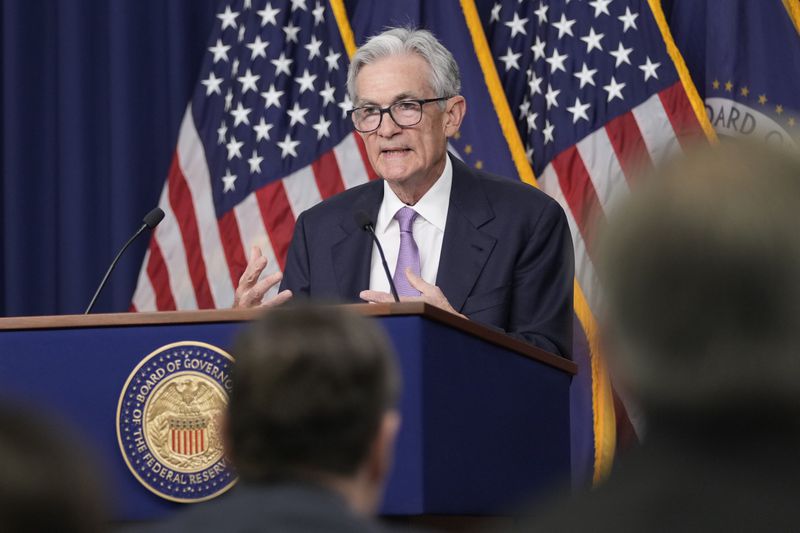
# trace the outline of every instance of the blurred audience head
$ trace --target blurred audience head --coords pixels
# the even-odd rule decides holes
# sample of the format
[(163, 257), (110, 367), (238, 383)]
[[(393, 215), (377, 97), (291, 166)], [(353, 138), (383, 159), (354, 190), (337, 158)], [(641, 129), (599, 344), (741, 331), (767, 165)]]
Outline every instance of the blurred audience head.
[(98, 474), (76, 442), (71, 430), (61, 425), (42, 418), (39, 413), (14, 405), (1, 405), (0, 410), (0, 532), (32, 532), (55, 531), (67, 533), (84, 533), (104, 531), (106, 517), (99, 487)]
[(364, 513), (373, 513), (378, 505), (384, 481), (390, 467), (399, 418), (396, 408), (399, 386), (399, 377), (393, 354), (386, 336), (374, 321), (338, 307), (316, 307), (298, 304), (270, 311), (244, 329), (234, 346), (233, 390), (229, 407), (229, 426), (230, 454), (244, 482), (267, 483), (299, 480), (324, 483), (344, 493), (353, 508)]
[(800, 161), (796, 155), (777, 148), (728, 140), (719, 146), (698, 150), (661, 168), (632, 194), (629, 202), (616, 211), (605, 230), (600, 274), (607, 292), (605, 320), (611, 366), (647, 411), (691, 410), (695, 413), (751, 405), (767, 408), (772, 404), (800, 411), (800, 202)]

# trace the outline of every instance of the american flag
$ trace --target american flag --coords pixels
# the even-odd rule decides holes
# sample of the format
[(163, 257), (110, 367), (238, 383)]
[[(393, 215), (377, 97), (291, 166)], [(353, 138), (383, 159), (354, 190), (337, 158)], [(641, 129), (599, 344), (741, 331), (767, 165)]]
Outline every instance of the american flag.
[(488, 35), (497, 68), (540, 188), (558, 200), (567, 213), (576, 253), (576, 278), (592, 311), (597, 312), (600, 298), (594, 267), (596, 256), (596, 232), (613, 206), (630, 192), (640, 174), (704, 134), (672, 58), (653, 12), (646, 0), (549, 0), (533, 1), (506, 0), (492, 5)]
[(327, 197), (376, 177), (346, 112), (352, 107), (345, 88), (348, 58), (337, 21), (328, 2), (311, 0), (271, 1), (232, 0), (222, 3), (209, 41), (198, 84), (184, 116), (174, 157), (159, 203), (167, 217), (155, 231), (141, 268), (131, 308), (141, 311), (229, 307), (252, 245), (259, 245), (270, 262), (263, 276), (283, 269), (296, 217), (303, 211)]
[(597, 256), (597, 231), (614, 206), (635, 188), (638, 176), (671, 155), (681, 152), (690, 143), (713, 133), (695, 89), (671, 37), (657, 0), (505, 0), (493, 3), (486, 30), (496, 66), (527, 155), (541, 189), (556, 199), (566, 211), (575, 249), (576, 273), (575, 309), (592, 347), (591, 378), (595, 449), (595, 482), (601, 479), (611, 466), (617, 436), (635, 439), (630, 431), (630, 407), (627, 414), (608, 387), (605, 369), (593, 339), (602, 296), (594, 267)]

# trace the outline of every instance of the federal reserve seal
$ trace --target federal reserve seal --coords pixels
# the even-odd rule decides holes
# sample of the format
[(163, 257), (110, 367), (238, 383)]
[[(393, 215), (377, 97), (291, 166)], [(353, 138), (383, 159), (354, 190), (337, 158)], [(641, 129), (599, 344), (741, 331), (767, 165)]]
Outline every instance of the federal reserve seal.
[(121, 392), (117, 413), (117, 435), (123, 458), (134, 475), (147, 489), (168, 500), (187, 503), (204, 501), (215, 497), (229, 489), (237, 479), (224, 453), (221, 431), (221, 423), (231, 390), (230, 372), (233, 358), (220, 348), (200, 342), (187, 341), (166, 345), (152, 352), (140, 362), (130, 375)]

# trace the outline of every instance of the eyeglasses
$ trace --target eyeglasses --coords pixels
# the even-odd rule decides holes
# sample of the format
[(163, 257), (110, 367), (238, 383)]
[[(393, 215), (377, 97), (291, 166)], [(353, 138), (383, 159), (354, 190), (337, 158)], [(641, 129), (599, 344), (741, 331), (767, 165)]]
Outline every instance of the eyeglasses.
[(356, 130), (362, 133), (367, 133), (372, 132), (378, 129), (382, 121), (383, 114), (387, 113), (398, 126), (403, 127), (409, 127), (418, 124), (422, 118), (422, 108), (424, 104), (442, 101), (449, 99), (451, 97), (440, 97), (438, 98), (399, 101), (387, 107), (383, 108), (373, 105), (369, 105), (356, 108), (351, 111), (351, 117)]

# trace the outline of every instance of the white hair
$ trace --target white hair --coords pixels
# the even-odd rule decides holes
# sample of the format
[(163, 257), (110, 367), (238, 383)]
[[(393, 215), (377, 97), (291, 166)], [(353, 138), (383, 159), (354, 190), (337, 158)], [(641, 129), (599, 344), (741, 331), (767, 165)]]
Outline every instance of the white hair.
[(431, 73), (430, 85), (438, 97), (451, 97), (460, 94), (461, 82), (458, 66), (453, 56), (430, 31), (411, 28), (398, 27), (389, 29), (371, 38), (357, 50), (350, 63), (347, 79), (347, 89), (351, 100), (355, 103), (357, 99), (355, 88), (355, 79), (361, 68), (365, 65), (385, 57), (411, 54), (416, 54), (420, 56), (430, 65)]

